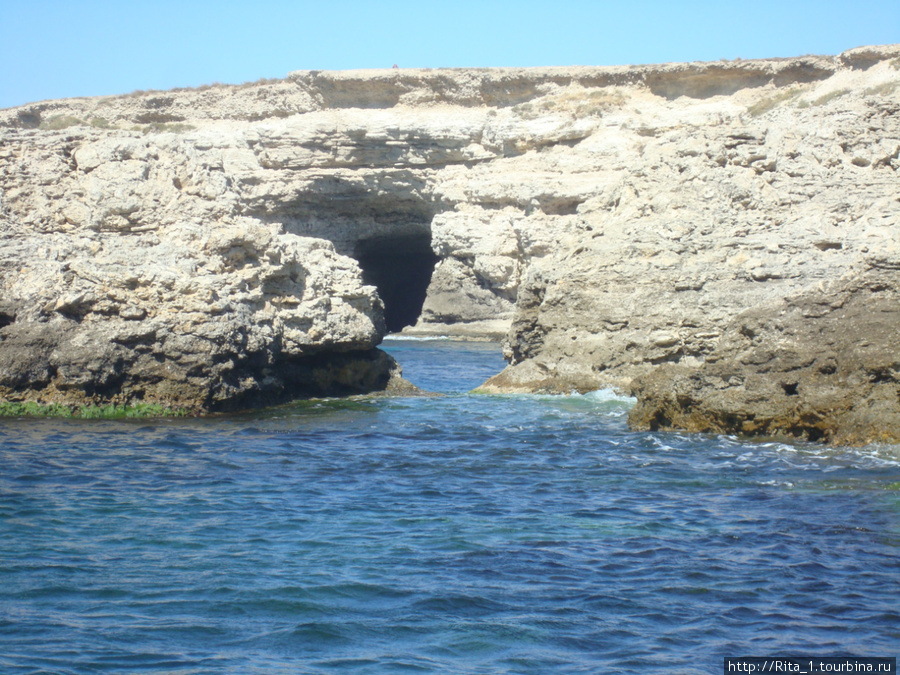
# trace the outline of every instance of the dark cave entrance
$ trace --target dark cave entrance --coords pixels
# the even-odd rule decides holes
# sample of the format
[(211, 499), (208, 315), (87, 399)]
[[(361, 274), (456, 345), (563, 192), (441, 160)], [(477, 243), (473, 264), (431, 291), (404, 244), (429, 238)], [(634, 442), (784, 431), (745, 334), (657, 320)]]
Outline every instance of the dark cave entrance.
[(439, 258), (432, 252), (430, 231), (419, 234), (408, 234), (379, 237), (357, 241), (354, 256), (360, 265), (365, 283), (376, 286), (384, 304), (386, 328), (389, 333), (398, 332), (404, 327), (414, 325), (420, 315), (434, 268)]

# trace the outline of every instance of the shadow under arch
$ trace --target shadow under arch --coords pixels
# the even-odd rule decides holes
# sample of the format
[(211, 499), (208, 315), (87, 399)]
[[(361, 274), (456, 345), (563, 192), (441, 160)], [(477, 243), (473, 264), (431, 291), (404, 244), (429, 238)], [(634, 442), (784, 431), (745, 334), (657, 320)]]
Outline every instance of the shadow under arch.
[(356, 244), (353, 256), (359, 263), (365, 283), (375, 285), (384, 305), (386, 329), (390, 333), (398, 332), (406, 326), (414, 325), (420, 316), (434, 268), (439, 258), (431, 249), (431, 231), (423, 230), (418, 233), (407, 233), (390, 236), (381, 236), (360, 240)]

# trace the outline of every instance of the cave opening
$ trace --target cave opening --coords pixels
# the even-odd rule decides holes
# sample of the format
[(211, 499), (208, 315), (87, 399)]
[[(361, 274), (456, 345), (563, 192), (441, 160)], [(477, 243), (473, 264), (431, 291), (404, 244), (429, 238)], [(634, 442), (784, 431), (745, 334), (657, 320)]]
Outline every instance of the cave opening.
[(354, 256), (361, 267), (364, 282), (376, 287), (384, 305), (386, 328), (389, 333), (399, 332), (402, 328), (415, 324), (421, 312), (434, 268), (439, 258), (432, 252), (430, 231), (418, 233), (407, 233), (400, 235), (375, 237), (358, 241), (355, 246)]

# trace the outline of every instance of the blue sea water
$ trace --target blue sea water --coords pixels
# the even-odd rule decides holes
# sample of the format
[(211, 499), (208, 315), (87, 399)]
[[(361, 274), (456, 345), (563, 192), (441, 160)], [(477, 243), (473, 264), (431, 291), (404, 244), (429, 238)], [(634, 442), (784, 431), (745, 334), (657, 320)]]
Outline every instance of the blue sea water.
[(564, 397), (471, 395), (466, 392), (503, 367), (497, 345), (443, 341), (387, 341), (409, 379), (444, 397), (304, 402), (252, 414), (203, 419), (144, 421), (0, 420), (0, 674), (75, 673), (257, 674), (354, 673), (721, 673), (723, 657), (744, 655), (897, 656), (900, 634), (900, 446), (838, 449), (721, 437), (629, 432), (624, 421), (630, 401), (604, 393)]

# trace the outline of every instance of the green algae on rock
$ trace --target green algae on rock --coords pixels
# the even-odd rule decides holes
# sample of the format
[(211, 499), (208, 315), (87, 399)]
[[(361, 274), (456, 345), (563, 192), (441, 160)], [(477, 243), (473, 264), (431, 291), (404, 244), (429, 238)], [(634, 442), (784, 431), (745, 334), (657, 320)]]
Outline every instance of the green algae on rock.
[(170, 417), (183, 417), (192, 414), (188, 409), (167, 407), (159, 404), (101, 405), (69, 406), (58, 404), (43, 404), (30, 401), (26, 402), (0, 402), (0, 417), (43, 417), (89, 419), (155, 418)]

